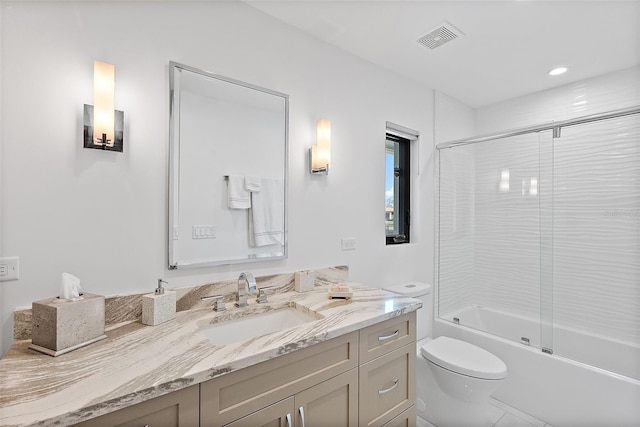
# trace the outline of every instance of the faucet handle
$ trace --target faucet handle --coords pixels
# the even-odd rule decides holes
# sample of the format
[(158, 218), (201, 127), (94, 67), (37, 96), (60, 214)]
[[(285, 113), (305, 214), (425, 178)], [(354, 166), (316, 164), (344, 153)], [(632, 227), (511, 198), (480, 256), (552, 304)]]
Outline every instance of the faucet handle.
[(256, 302), (260, 304), (268, 302), (267, 298), (268, 292), (267, 294), (267, 290), (270, 290), (274, 288), (274, 286), (267, 286), (269, 287), (265, 287), (258, 289), (258, 296), (256, 300)]
[(224, 301), (224, 296), (220, 295), (211, 295), (213, 296), (209, 296), (201, 297), (201, 300), (205, 300), (212, 299), (214, 300), (214, 311), (218, 312), (222, 312), (226, 311), (226, 307)]

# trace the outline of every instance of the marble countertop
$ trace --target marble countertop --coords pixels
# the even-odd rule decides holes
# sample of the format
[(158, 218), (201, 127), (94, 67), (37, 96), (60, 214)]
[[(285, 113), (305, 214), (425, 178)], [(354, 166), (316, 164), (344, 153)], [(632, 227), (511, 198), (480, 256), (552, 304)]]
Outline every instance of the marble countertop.
[[(132, 322), (119, 325), (106, 332), (107, 339), (54, 358), (29, 349), (30, 340), (16, 341), (0, 361), (0, 426), (67, 425), (83, 421), (148, 400), (216, 377), (362, 328), (418, 309), (422, 305), (419, 300), (401, 296), (380, 289), (349, 283), (354, 291), (352, 300), (328, 299), (327, 286), (317, 286), (313, 291), (302, 293), (292, 291), (269, 296), (269, 303), (257, 305), (252, 297), (248, 307), (236, 308), (230, 303), (226, 304), (228, 311), (217, 314), (209, 308), (178, 312), (175, 319), (154, 327)], [(197, 327), (203, 322), (214, 322), (277, 309), (286, 307), (294, 307), (314, 314), (318, 320), (245, 341), (219, 346), (213, 345)]]

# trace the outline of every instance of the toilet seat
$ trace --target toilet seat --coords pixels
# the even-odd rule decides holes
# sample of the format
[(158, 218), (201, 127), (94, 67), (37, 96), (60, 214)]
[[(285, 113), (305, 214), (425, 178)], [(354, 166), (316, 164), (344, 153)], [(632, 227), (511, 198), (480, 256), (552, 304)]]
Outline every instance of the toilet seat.
[(504, 379), (507, 375), (507, 368), (503, 361), (491, 353), (483, 349), (472, 344), (445, 336), (441, 336), (422, 345), (420, 349), (421, 355), (431, 362), (441, 367), (459, 374), (481, 379), (495, 380)]

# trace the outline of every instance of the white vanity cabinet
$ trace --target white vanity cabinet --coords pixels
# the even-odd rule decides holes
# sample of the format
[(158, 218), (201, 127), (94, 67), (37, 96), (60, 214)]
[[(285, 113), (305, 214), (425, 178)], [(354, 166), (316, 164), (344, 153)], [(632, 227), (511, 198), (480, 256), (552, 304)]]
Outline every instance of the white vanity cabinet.
[(228, 374), (201, 384), (201, 426), (280, 426), (284, 427), (321, 426), (415, 426), (415, 311), (346, 335)]

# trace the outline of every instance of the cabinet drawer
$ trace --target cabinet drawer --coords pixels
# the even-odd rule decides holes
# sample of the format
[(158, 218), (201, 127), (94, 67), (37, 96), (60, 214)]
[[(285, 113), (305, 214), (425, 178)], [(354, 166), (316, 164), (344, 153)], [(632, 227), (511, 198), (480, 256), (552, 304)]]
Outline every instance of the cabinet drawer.
[(220, 426), (237, 419), (342, 373), (358, 366), (358, 331), (251, 366), (211, 380), (201, 384), (201, 426)]
[(411, 407), (384, 425), (383, 427), (416, 427), (417, 422), (415, 405), (412, 405)]
[(196, 385), (128, 407), (75, 425), (79, 427), (111, 427), (115, 426), (122, 427), (156, 426), (177, 427), (197, 427), (199, 423), (199, 386)]
[(400, 316), (365, 328), (360, 331), (360, 363), (365, 363), (390, 351), (408, 344), (416, 339), (416, 313), (412, 312), (405, 315)]
[(381, 426), (415, 404), (415, 343), (411, 343), (376, 359), (360, 366), (359, 377), (359, 385), (360, 389), (359, 398), (360, 426)]

